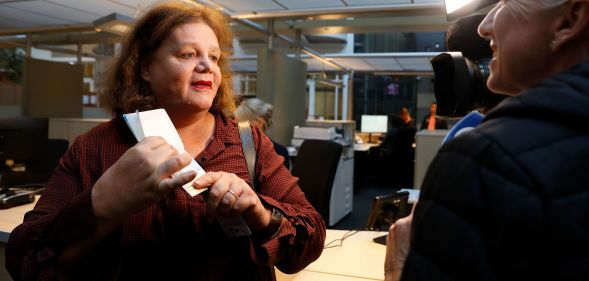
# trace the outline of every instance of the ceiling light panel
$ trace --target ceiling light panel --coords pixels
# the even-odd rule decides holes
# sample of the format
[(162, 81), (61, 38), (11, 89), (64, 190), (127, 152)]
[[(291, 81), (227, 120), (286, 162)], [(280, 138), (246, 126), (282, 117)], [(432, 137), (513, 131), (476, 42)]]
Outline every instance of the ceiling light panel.
[(44, 16), (60, 21), (56, 24), (79, 24), (88, 22), (88, 18), (93, 18), (98, 15), (88, 10), (75, 9), (62, 5), (44, 1), (25, 1), (23, 2), (18, 2), (3, 4), (2, 7), (7, 6), (28, 12), (37, 16)]
[[(78, 22), (68, 19), (68, 16), (61, 16), (53, 14), (46, 13), (40, 8), (41, 6), (45, 8), (52, 5), (45, 2), (37, 1), (31, 2), (25, 2), (3, 3), (0, 6), (0, 17), (6, 17), (8, 18), (13, 17), (21, 19), (30, 19), (39, 25), (53, 25), (74, 24)], [(32, 4), (37, 8), (32, 8), (28, 5)]]
[(34, 21), (30, 21), (21, 17), (18, 17), (13, 14), (5, 12), (6, 11), (0, 11), (0, 29), (6, 29), (19, 28), (36, 27), (37, 25), (38, 24)]
[[(94, 0), (89, 1), (55, 0), (50, 1), (65, 7), (70, 7), (74, 9), (85, 11), (89, 12), (95, 15), (91, 18), (84, 21), (86, 22), (90, 22), (93, 20), (112, 13), (115, 12), (126, 15), (134, 18), (138, 11), (136, 6), (130, 6), (125, 4), (121, 4), (112, 1)], [(142, 4), (142, 8), (146, 6), (145, 4)]]
[(417, 4), (442, 4), (443, 6), (444, 1), (442, 0), (414, 0), (414, 3)]
[(289, 9), (302, 9), (325, 8), (344, 8), (345, 6), (342, 1), (338, 0), (319, 0), (321, 1), (315, 0), (278, 0), (276, 1)]
[[(144, 11), (145, 10), (150, 7), (161, 2), (165, 2), (166, 1), (158, 0), (111, 0), (112, 2), (117, 3), (131, 7), (133, 7)], [(102, 2), (104, 1), (99, 1)]]
[(286, 10), (282, 7), (271, 0), (249, 0), (245, 1), (241, 0), (216, 0), (215, 3), (217, 3), (228, 9), (237, 13), (248, 13), (256, 11), (281, 11)]
[(412, 0), (346, 0), (346, 3), (350, 6), (366, 6), (381, 5), (402, 4), (411, 4)]

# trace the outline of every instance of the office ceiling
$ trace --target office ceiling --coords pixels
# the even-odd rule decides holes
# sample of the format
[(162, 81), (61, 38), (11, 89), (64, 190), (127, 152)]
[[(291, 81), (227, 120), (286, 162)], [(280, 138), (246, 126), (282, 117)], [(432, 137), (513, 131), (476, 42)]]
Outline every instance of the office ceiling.
[[(443, 10), (443, 0), (196, 0), (196, 2), (221, 9), (233, 18), (236, 23), (234, 29), (236, 35), (242, 42), (255, 41), (259, 43), (267, 41), (267, 35), (242, 23), (247, 21), (267, 30), (270, 26), (268, 19), (272, 18), (275, 32), (289, 38), (294, 38), (295, 30), (300, 30), (304, 38), (303, 43), (309, 49), (320, 46), (322, 35), (349, 33), (370, 33), (400, 31), (444, 31), (448, 27)], [(162, 1), (159, 0), (0, 0), (0, 37), (0, 46), (7, 42), (18, 42), (23, 43), (25, 39), (14, 36), (18, 34), (33, 34), (32, 44), (37, 45), (60, 45), (91, 44), (99, 42), (115, 42), (120, 39), (116, 35), (95, 31), (92, 22), (113, 12), (136, 18), (152, 5)], [(428, 61), (435, 53), (415, 53), (411, 55), (400, 53), (392, 53), (376, 55), (359, 54), (351, 55), (332, 55), (321, 53), (335, 64), (343, 66), (346, 70), (363, 71), (432, 71)], [(309, 57), (303, 57), (311, 71), (326, 70), (338, 70), (334, 66)], [(236, 70), (251, 71), (252, 58), (236, 58), (234, 63)], [(315, 36), (316, 43), (311, 43), (310, 37), (304, 35)]]

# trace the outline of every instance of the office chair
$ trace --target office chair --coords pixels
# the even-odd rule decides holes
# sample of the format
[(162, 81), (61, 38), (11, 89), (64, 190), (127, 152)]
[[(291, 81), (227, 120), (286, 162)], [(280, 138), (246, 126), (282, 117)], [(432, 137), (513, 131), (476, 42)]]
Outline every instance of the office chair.
[(308, 200), (311, 204), (321, 215), (326, 222), (329, 223), (329, 211), (330, 199), (334, 180), (337, 168), (342, 151), (342, 145), (333, 141), (322, 140), (306, 139), (302, 144), (299, 150), (291, 172), (295, 176), (299, 178), (299, 185)]
[(415, 150), (413, 146), (415, 140), (416, 128), (396, 128), (389, 131), (378, 149), (379, 164), (378, 167), (379, 173), (377, 174), (384, 176), (380, 179), (383, 184), (390, 185), (397, 187), (413, 187), (413, 182), (414, 164)]
[(47, 181), (52, 174), (58, 164), (60, 159), (67, 150), (69, 146), (69, 141), (65, 139), (48, 139), (48, 147), (46, 167), (47, 177)]

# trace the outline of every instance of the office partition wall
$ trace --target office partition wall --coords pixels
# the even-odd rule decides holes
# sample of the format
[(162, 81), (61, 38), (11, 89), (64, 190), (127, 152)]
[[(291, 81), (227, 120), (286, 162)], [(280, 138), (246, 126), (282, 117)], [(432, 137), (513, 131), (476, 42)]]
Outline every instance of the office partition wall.
[(305, 120), (306, 92), (306, 63), (286, 56), (270, 49), (263, 48), (258, 51), (258, 60), (256, 90), (256, 96), (274, 105), (273, 121), (273, 125), (266, 133), (276, 141), (285, 145), (289, 145), (291, 141), (294, 125), (303, 125)]
[(59, 117), (82, 118), (83, 68), (81, 65), (74, 65), (49, 61), (26, 58), (24, 62), (23, 81), (23, 115), (27, 116), (46, 117)]

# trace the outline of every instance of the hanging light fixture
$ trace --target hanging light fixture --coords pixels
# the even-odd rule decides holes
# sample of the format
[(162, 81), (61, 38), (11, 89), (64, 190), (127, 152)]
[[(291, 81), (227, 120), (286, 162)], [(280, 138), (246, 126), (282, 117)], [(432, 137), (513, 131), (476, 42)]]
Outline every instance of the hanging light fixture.
[(130, 30), (133, 25), (134, 19), (131, 17), (117, 13), (113, 13), (98, 19), (93, 22), (93, 25), (97, 31), (102, 32), (102, 31), (116, 34), (121, 35), (125, 34)]

